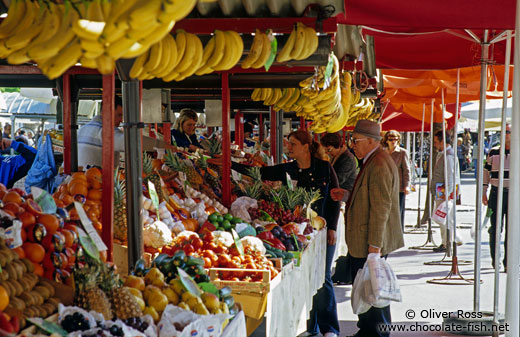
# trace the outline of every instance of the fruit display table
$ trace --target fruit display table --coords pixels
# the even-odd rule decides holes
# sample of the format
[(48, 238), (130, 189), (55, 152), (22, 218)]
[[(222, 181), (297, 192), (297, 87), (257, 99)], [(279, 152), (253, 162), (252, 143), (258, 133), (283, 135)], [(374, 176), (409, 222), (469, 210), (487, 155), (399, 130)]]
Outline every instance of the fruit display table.
[[(305, 325), (312, 307), (312, 298), (317, 291), (323, 284), (325, 276), (325, 270), (324, 265), (326, 250), (326, 230), (320, 230), (301, 256), (300, 265), (297, 267), (292, 264), (285, 266), (280, 275), (280, 281), (270, 287), (270, 291), (267, 295), (267, 303), (265, 312), (266, 328), (266, 337), (277, 336), (297, 336), (302, 328), (300, 326)], [(256, 327), (260, 325), (262, 321), (247, 317), (248, 336), (252, 333)]]
[(247, 335), (246, 329), (245, 316), (243, 311), (240, 311), (226, 327), (223, 332), (221, 336), (222, 337), (246, 337)]

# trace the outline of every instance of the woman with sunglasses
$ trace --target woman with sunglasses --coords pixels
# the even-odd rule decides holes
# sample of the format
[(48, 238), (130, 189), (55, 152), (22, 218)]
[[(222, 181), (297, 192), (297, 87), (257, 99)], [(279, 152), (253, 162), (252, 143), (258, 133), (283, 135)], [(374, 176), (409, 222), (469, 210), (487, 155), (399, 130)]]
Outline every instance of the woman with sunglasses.
[(394, 130), (392, 130), (385, 133), (383, 140), (383, 146), (386, 147), (387, 151), (393, 159), (398, 169), (400, 183), (399, 200), (401, 219), (401, 227), (404, 232), (404, 223), (405, 201), (406, 196), (409, 192), (410, 172), (408, 154), (406, 150), (400, 147), (401, 137), (400, 133)]
[[(337, 314), (336, 302), (331, 275), (331, 267), (336, 245), (336, 230), (340, 209), (340, 203), (331, 199), (330, 190), (339, 186), (335, 172), (329, 162), (320, 159), (319, 150), (320, 144), (313, 141), (312, 137), (306, 130), (299, 130), (289, 133), (287, 146), (289, 157), (294, 160), (287, 163), (260, 168), (262, 180), (281, 181), (285, 184), (289, 175), (291, 179), (297, 181), (297, 186), (311, 190), (319, 190), (322, 198), (313, 205), (313, 209), (322, 217), (326, 219), (327, 225), (327, 244), (325, 270), (325, 282), (313, 299), (313, 305), (307, 325), (307, 336), (314, 336), (321, 332), (324, 337), (337, 337), (339, 333), (339, 324)], [(232, 169), (243, 174), (249, 174), (249, 166), (232, 162)]]

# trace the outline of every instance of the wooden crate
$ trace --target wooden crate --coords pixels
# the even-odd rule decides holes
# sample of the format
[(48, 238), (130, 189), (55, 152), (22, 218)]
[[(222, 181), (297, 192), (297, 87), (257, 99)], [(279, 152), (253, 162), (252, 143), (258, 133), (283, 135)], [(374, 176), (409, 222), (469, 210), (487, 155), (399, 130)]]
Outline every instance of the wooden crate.
[[(128, 275), (130, 269), (128, 265), (128, 248), (129, 247), (114, 243), (113, 248), (113, 255), (114, 263), (117, 267), (118, 273), (122, 276)], [(144, 255), (144, 259), (148, 267), (151, 263), (152, 259), (152, 254), (145, 252)]]

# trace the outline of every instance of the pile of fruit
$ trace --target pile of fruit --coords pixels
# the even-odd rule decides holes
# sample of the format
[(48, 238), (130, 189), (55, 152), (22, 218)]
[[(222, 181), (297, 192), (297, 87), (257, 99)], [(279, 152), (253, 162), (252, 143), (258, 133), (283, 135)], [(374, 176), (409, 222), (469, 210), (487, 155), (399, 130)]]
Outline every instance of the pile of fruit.
[[(203, 315), (226, 313), (236, 314), (237, 310), (234, 299), (231, 295), (231, 290), (227, 288), (223, 288), (217, 293), (215, 288), (210, 286), (214, 292), (205, 292), (185, 275), (179, 275), (175, 270), (175, 277), (168, 277), (164, 275), (158, 267), (153, 267), (144, 271), (140, 269), (136, 270), (143, 276), (129, 275), (125, 282), (125, 286), (134, 296), (141, 306), (144, 306), (143, 313), (151, 315), (156, 323), (158, 322), (162, 313), (168, 304), (174, 305), (186, 310), (190, 310), (198, 314)], [(154, 265), (160, 265), (162, 269), (169, 262), (164, 262), (164, 257), (159, 261), (154, 261)], [(212, 285), (208, 283), (202, 283), (199, 285)], [(173, 268), (181, 268), (174, 265)]]
[[(0, 209), (6, 214), (0, 218), (0, 226), (5, 229), (13, 226), (17, 220), (22, 223), (21, 234), (22, 245), (12, 249), (21, 258), (27, 258), (31, 263), (35, 274), (62, 283), (70, 283), (70, 272), (77, 258), (82, 256), (82, 250), (78, 243), (78, 235), (76, 223), (69, 218), (69, 214), (64, 208), (58, 208), (56, 214), (43, 213), (41, 207), (33, 200), (31, 195), (26, 195), (23, 190), (15, 189), (6, 190), (4, 186), (0, 184), (0, 196), (2, 200)], [(3, 260), (0, 255), (0, 262)]]
[(10, 64), (21, 64), (34, 61), (46, 76), (52, 79), (57, 78), (69, 68), (79, 62), (85, 67), (97, 69), (102, 74), (113, 73), (116, 61), (120, 58), (133, 58), (141, 55), (170, 32), (176, 22), (189, 14), (196, 4), (197, 0), (153, 0), (149, 1), (131, 0), (116, 0), (110, 1), (94, 0), (77, 3), (67, 2), (44, 2), (29, 0), (16, 0), (11, 3), (6, 17), (0, 25), (0, 58), (6, 58)]
[[(34, 264), (26, 258), (21, 258), (16, 251), (9, 249), (5, 244), (4, 240), (0, 237), (0, 323), (0, 327), (4, 328), (12, 327), (13, 332), (26, 325), (26, 319), (32, 317), (47, 317), (56, 311), (59, 303), (59, 299), (55, 297), (55, 289), (51, 283), (35, 274)], [(4, 321), (8, 320), (4, 313), (9, 316), (9, 325)]]

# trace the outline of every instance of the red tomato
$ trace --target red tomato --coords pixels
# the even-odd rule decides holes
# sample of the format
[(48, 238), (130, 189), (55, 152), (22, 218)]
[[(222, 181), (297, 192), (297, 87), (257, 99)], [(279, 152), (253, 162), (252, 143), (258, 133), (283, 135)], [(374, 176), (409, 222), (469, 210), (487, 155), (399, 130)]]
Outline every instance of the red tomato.
[(203, 242), (200, 238), (196, 237), (198, 238), (193, 239), (191, 244), (192, 244), (195, 250), (200, 250), (203, 246)]
[(218, 246), (214, 249), (211, 249), (217, 254), (223, 254), (227, 252), (227, 248), (223, 246)]
[(190, 244), (188, 244), (183, 247), (184, 252), (187, 254), (187, 255), (193, 253), (195, 251), (194, 247)]
[(205, 241), (203, 242), (213, 242), (215, 238), (212, 232), (207, 232), (204, 236), (203, 240)]
[(213, 262), (209, 257), (205, 257), (203, 258), (204, 262), (204, 268), (211, 268), (212, 266)]

